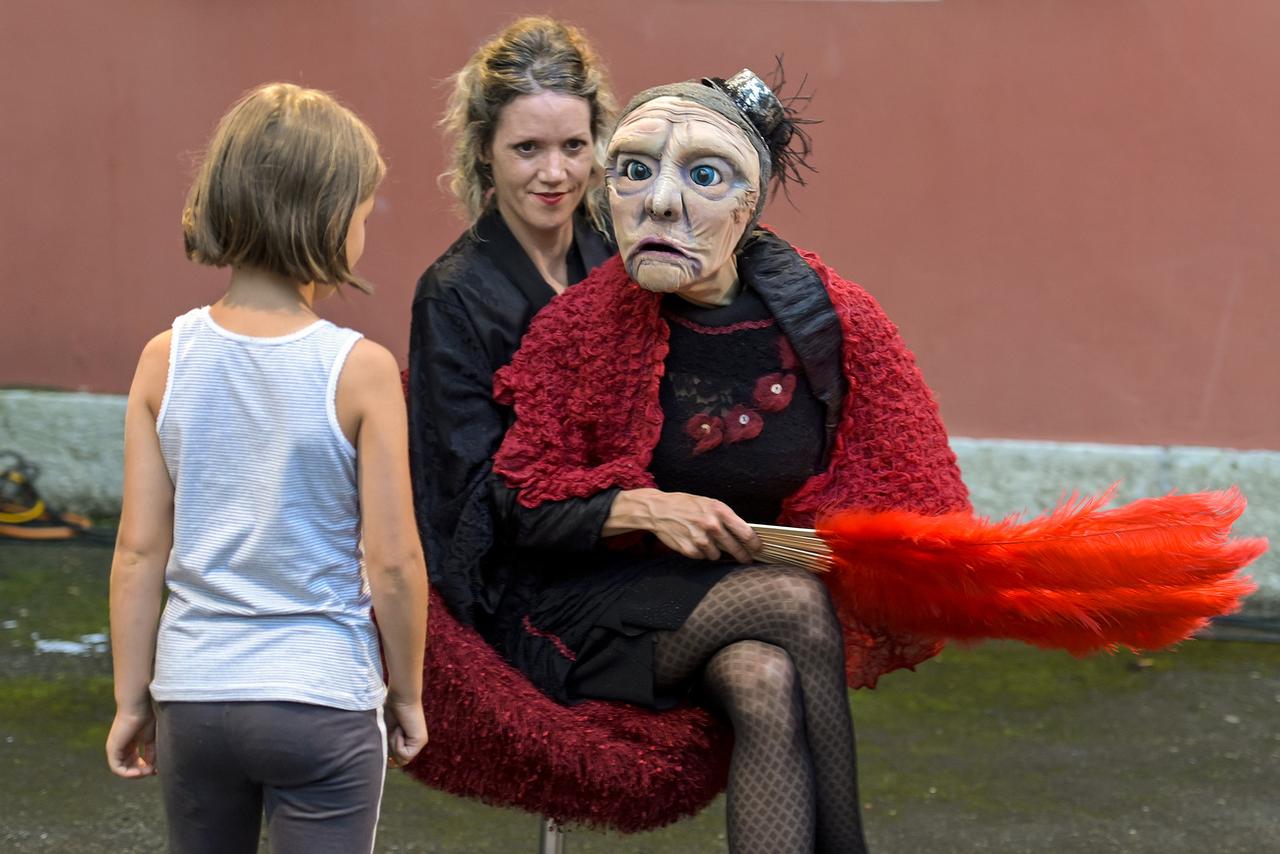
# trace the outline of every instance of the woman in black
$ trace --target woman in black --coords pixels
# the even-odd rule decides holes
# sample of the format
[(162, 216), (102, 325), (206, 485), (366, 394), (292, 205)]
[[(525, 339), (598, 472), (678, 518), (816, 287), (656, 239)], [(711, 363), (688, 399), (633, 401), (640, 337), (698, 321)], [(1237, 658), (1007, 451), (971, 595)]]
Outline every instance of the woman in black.
[[(547, 18), (527, 18), (517, 21), (478, 50), (456, 77), (444, 123), (455, 137), (450, 185), (473, 225), (421, 276), (413, 303), (409, 366), (409, 408), (415, 501), (432, 583), (458, 619), (488, 635), (489, 622), (515, 561), (513, 542), (502, 539), (495, 516), (511, 505), (507, 492), (491, 488), (491, 460), (510, 421), (510, 411), (492, 401), (492, 373), (509, 362), (534, 314), (558, 293), (580, 280), (614, 251), (603, 234), (602, 157), (614, 106), (600, 62), (580, 30)], [(525, 540), (555, 536), (557, 513), (529, 514)], [(608, 501), (603, 499), (575, 512), (608, 513)]]

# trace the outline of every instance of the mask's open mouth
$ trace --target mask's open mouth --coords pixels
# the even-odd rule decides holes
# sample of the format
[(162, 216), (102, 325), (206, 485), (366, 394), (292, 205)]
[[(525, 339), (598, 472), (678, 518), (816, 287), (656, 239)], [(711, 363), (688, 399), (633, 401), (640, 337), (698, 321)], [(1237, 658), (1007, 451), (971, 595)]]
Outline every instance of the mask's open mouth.
[(631, 253), (633, 257), (642, 254), (657, 256), (667, 255), (673, 258), (689, 258), (688, 254), (673, 244), (659, 238), (644, 238), (634, 246)]

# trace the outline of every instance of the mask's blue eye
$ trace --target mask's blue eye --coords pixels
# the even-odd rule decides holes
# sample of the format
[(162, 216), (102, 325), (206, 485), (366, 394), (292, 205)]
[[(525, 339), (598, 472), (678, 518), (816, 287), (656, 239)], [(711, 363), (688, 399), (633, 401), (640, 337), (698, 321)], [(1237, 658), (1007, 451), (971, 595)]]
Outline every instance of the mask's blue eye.
[(708, 187), (718, 183), (720, 179), (720, 174), (715, 168), (707, 165), (697, 165), (689, 173), (692, 181), (699, 186)]
[(652, 173), (648, 166), (636, 160), (629, 160), (624, 165), (624, 174), (626, 178), (635, 181), (641, 181), (650, 177)]

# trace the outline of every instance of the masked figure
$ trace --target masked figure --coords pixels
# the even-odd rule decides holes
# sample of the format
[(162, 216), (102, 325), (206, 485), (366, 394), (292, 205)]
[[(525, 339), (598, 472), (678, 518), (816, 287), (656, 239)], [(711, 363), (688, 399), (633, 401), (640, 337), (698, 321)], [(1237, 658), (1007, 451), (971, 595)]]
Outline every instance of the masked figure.
[[(922, 662), (939, 648), (929, 639), (896, 635), (834, 610), (823, 583), (803, 570), (752, 562), (761, 545), (746, 522), (809, 526), (825, 508), (858, 507), (940, 513), (967, 508), (967, 496), (932, 399), (896, 330), (865, 291), (756, 223), (770, 187), (796, 170), (796, 129), (790, 113), (756, 76), (745, 70), (732, 78), (661, 86), (638, 95), (625, 109), (608, 146), (606, 182), (619, 253), (537, 315), (513, 362), (494, 377), (495, 397), (514, 409), (515, 420), (494, 460), (512, 537), (526, 542), (521, 566), (508, 579), (485, 635), (540, 688), (562, 702), (604, 697), (664, 708), (689, 698), (722, 712), (735, 730), (728, 803), (728, 838), (733, 852), (864, 851), (857, 796), (854, 740), (844, 686), (873, 685), (882, 672)], [(538, 537), (522, 520), (553, 519)]]

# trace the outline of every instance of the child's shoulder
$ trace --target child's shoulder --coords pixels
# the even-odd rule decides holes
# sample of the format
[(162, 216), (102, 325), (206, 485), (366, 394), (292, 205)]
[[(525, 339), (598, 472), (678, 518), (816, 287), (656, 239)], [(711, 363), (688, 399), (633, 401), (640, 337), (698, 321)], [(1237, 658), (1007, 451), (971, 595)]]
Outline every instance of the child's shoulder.
[(192, 322), (198, 319), (202, 313), (207, 313), (207, 307), (197, 307), (177, 317), (171, 326), (163, 330), (149, 339), (142, 349), (135, 374), (134, 384), (157, 412), (168, 382), (175, 330), (181, 339)]
[(347, 358), (340, 381), (359, 387), (371, 387), (392, 382), (398, 387), (400, 383), (400, 370), (397, 360), (387, 347), (362, 336), (353, 345)]
[(150, 339), (144, 347), (140, 355), (130, 395), (139, 395), (146, 403), (154, 417), (160, 410), (168, 376), (172, 334), (172, 330), (166, 329)]
[(154, 370), (158, 370), (162, 376), (166, 374), (169, 360), (173, 333), (171, 329), (166, 329), (151, 338), (144, 346), (139, 359), (139, 374), (145, 370), (149, 373)]
[[(366, 417), (377, 413), (399, 412), (400, 420), (404, 418), (404, 390), (400, 370), (395, 357), (387, 348), (366, 338), (359, 338), (352, 347), (338, 379), (335, 397), (336, 414), (343, 433), (354, 446), (360, 431), (360, 425)], [(401, 423), (399, 429), (403, 431), (405, 426)]]
[(361, 337), (353, 344), (348, 360), (348, 367), (357, 366), (365, 370), (374, 370), (385, 369), (389, 366), (393, 371), (399, 371), (395, 357), (388, 348), (366, 337)]

